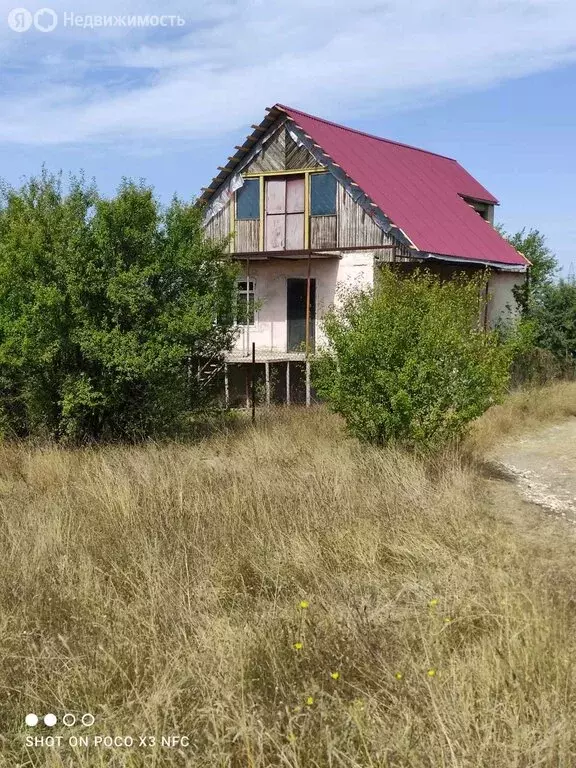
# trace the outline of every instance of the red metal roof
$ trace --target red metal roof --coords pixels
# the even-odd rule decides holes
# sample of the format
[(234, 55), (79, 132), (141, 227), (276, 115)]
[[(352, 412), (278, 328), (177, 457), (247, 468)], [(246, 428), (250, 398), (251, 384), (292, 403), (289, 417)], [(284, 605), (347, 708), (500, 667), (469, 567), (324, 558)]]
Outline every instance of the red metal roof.
[(526, 266), (528, 262), (486, 221), (465, 201), (463, 197), (495, 204), (497, 200), (454, 159), (371, 135), (330, 122), (277, 103), (276, 108), (286, 113), (344, 171), (396, 226), (402, 230), (420, 251), (465, 259), (493, 262), (498, 264)]

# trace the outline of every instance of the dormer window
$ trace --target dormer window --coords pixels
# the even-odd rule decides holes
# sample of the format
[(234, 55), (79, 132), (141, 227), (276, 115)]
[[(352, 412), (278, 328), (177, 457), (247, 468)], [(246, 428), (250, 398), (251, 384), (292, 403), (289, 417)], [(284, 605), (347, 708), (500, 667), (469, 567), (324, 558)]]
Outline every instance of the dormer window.
[(469, 205), (485, 220), (492, 224), (494, 220), (494, 206), (490, 203), (470, 198), (463, 197), (463, 200)]

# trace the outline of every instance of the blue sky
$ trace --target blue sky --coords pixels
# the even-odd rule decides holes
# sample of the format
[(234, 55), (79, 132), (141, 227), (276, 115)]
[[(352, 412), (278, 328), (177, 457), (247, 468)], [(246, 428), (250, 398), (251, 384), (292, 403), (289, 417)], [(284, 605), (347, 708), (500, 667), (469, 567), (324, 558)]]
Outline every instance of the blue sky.
[[(576, 178), (576, 4), (571, 0), (423, 0), (289, 0), (200, 1), (164, 0), (160, 7), (149, 0), (45, 0), (57, 15), (54, 31), (12, 31), (7, 20), (14, 3), (0, 0), (0, 175), (13, 184), (46, 164), (51, 170), (79, 171), (95, 177), (104, 192), (112, 192), (123, 176), (146, 178), (166, 200), (175, 192), (187, 199), (197, 193), (264, 113), (264, 108), (278, 101), (368, 131), (455, 157), (502, 201), (497, 217), (510, 231), (534, 225), (546, 234), (566, 272), (576, 261), (576, 227), (574, 182)], [(65, 25), (64, 13), (82, 16), (180, 15), (182, 26), (140, 27), (115, 25), (96, 28)], [(25, 8), (33, 13), (46, 5), (23, 0)]]

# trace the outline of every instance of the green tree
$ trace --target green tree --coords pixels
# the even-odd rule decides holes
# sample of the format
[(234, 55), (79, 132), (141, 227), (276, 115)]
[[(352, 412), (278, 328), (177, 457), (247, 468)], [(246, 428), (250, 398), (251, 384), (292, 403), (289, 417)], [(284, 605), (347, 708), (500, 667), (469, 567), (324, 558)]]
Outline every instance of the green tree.
[(534, 310), (537, 330), (537, 341), (540, 346), (549, 350), (561, 361), (572, 370), (576, 359), (576, 280), (561, 280), (557, 283), (549, 284), (544, 287)]
[(512, 345), (500, 344), (498, 334), (483, 331), (480, 320), (483, 309), (483, 277), (471, 280), (464, 277), (446, 282), (424, 271), (405, 278), (389, 269), (383, 269), (376, 291), (355, 292), (343, 297), (342, 307), (328, 314), (324, 322), (329, 347), (319, 355), (315, 368), (315, 387), (334, 411), (343, 415), (350, 432), (360, 439), (380, 444), (393, 440), (426, 448), (434, 448), (463, 433), (467, 424), (502, 396), (508, 381)]
[(515, 249), (522, 253), (531, 263), (527, 280), (515, 290), (515, 298), (523, 314), (529, 316), (542, 295), (543, 290), (553, 282), (558, 270), (558, 263), (556, 257), (546, 244), (546, 238), (538, 229), (531, 229), (527, 232), (525, 228), (513, 234), (507, 233), (500, 224), (497, 229)]
[(233, 344), (233, 330), (224, 319), (232, 316), (236, 270), (224, 253), (223, 244), (205, 241), (199, 209), (175, 199), (163, 210), (150, 187), (125, 180), (112, 200), (101, 198), (94, 185), (74, 178), (65, 190), (61, 177), (44, 172), (18, 189), (3, 187), (0, 208), (0, 380), (3, 429), (19, 435), (40, 435), (57, 439), (135, 438), (164, 433), (182, 426), (190, 409), (203, 405), (205, 395), (193, 374), (197, 360), (216, 357)]
[(573, 371), (576, 358), (575, 330), (576, 304), (576, 288), (573, 280), (556, 280), (559, 267), (555, 256), (546, 244), (546, 237), (538, 229), (522, 230), (513, 235), (508, 234), (500, 227), (500, 231), (516, 249), (522, 252), (531, 262), (528, 279), (524, 285), (516, 289), (515, 295), (528, 326), (532, 329), (534, 346), (526, 355), (523, 351), (515, 361), (515, 379), (545, 381), (547, 375), (552, 378)]

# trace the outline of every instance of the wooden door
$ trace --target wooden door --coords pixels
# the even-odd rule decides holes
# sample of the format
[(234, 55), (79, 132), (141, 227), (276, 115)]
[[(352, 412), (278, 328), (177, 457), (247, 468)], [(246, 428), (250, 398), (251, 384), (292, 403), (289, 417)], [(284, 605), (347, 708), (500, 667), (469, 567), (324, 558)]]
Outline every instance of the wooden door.
[(266, 180), (265, 185), (265, 250), (300, 250), (304, 248), (304, 177), (288, 177), (286, 178), (271, 178)]
[[(307, 278), (288, 278), (287, 283), (287, 351), (305, 351), (306, 337), (306, 310)], [(316, 284), (315, 279), (311, 278), (310, 283), (309, 341), (310, 350), (314, 350), (314, 344)]]

